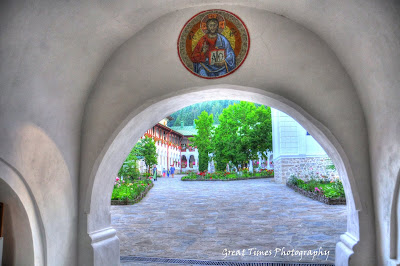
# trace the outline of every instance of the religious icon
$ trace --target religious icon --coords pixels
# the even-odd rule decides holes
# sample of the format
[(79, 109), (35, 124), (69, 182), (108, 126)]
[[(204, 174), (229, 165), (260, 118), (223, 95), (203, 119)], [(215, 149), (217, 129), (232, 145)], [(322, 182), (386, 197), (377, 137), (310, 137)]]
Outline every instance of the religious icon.
[(227, 11), (221, 10), (208, 10), (199, 13), (190, 19), (183, 28), (178, 39), (178, 53), (183, 64), (190, 72), (200, 77), (209, 79), (227, 76), (239, 68), (244, 61), (248, 53), (250, 40), (247, 29), (242, 20), (235, 15)]

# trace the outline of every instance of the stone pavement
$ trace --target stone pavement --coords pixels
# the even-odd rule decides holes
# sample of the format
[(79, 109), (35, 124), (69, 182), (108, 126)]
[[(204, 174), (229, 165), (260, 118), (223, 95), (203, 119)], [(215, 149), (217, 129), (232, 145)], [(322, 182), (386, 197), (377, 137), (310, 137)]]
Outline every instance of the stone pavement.
[[(242, 261), (334, 262), (335, 245), (341, 234), (346, 231), (346, 206), (329, 206), (302, 196), (281, 184), (277, 184), (271, 179), (263, 179), (221, 182), (182, 182), (179, 175), (174, 178), (159, 178), (154, 187), (140, 203), (129, 206), (111, 206), (112, 225), (117, 231), (120, 242), (121, 256), (132, 256), (166, 258)], [(329, 252), (328, 261), (326, 255), (315, 257), (297, 254), (292, 255), (281, 251), (305, 252), (309, 250), (318, 250), (319, 247), (325, 254)], [(224, 256), (229, 251), (235, 251), (235, 253)]]

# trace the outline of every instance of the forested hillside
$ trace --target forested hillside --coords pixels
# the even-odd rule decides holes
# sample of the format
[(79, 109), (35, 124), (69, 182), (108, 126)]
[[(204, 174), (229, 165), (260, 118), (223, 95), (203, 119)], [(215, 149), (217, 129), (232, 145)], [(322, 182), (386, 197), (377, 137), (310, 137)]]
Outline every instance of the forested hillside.
[(241, 101), (225, 100), (221, 100), (217, 101), (212, 101), (204, 102), (192, 105), (184, 108), (172, 114), (171, 117), (175, 119), (168, 122), (168, 126), (180, 126), (182, 120), (185, 126), (192, 125), (194, 120), (198, 118), (202, 111), (206, 111), (209, 114), (213, 114), (214, 124), (219, 124), (218, 116), (222, 113), (223, 109), (235, 103), (239, 103)]

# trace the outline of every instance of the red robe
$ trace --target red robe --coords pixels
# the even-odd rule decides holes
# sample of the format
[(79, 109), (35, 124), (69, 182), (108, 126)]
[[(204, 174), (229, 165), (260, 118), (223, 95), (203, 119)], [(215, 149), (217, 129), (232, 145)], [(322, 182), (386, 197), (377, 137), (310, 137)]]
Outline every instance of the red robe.
[[(206, 57), (207, 59), (209, 56), (209, 52), (213, 50), (216, 50), (215, 46), (217, 39), (217, 37), (212, 39), (207, 36), (209, 35), (204, 35), (198, 42), (192, 54), (192, 62), (197, 63), (201, 63), (206, 61)], [(210, 47), (208, 47), (208, 51), (204, 53), (202, 52), (202, 48), (204, 44), (206, 44)]]

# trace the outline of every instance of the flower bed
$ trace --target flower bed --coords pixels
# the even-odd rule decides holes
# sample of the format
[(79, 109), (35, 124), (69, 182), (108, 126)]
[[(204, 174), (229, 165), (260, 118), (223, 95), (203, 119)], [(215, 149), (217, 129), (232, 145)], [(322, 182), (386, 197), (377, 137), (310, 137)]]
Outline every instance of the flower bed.
[(153, 182), (148, 179), (131, 181), (127, 180), (126, 182), (121, 180), (118, 177), (115, 182), (111, 200), (111, 205), (131, 205), (137, 203), (146, 196), (147, 192), (153, 187)]
[(273, 178), (274, 174), (273, 170), (265, 170), (263, 171), (251, 173), (247, 171), (237, 172), (222, 172), (208, 173), (206, 170), (205, 172), (191, 173), (181, 178), (182, 181), (222, 181), (245, 180), (250, 179), (269, 178)]
[(340, 180), (331, 180), (315, 179), (313, 178), (307, 182), (304, 181), (293, 176), (287, 181), (286, 185), (294, 190), (299, 193), (303, 195), (326, 204), (331, 205), (345, 205), (346, 201), (343, 186)]

